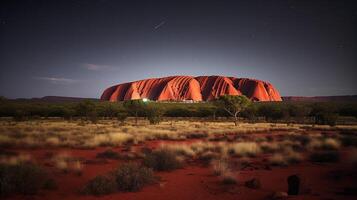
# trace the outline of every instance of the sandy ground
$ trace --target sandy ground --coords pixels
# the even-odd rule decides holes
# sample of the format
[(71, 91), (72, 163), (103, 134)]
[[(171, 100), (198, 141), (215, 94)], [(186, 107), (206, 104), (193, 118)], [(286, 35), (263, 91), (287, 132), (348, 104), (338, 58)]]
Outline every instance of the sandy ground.
[[(75, 199), (110, 199), (143, 200), (153, 199), (157, 200), (192, 199), (198, 200), (231, 199), (266, 199), (271, 193), (279, 191), (287, 191), (287, 177), (291, 175), (296, 174), (300, 176), (302, 180), (303, 194), (296, 196), (289, 196), (288, 199), (354, 199), (357, 197), (340, 194), (345, 187), (355, 187), (357, 182), (356, 177), (356, 170), (352, 164), (344, 161), (349, 149), (344, 148), (340, 151), (342, 158), (339, 163), (318, 164), (307, 161), (286, 167), (267, 167), (264, 161), (264, 154), (254, 159), (253, 164), (249, 167), (243, 169), (238, 167), (234, 172), (238, 180), (238, 185), (222, 185), (219, 181), (218, 177), (213, 175), (210, 167), (197, 162), (189, 162), (183, 168), (169, 172), (157, 172), (154, 174), (160, 177), (160, 181), (155, 184), (144, 187), (140, 192), (119, 192), (112, 194), (98, 197), (89, 195), (84, 195), (79, 193), (80, 188), (84, 186), (86, 182), (97, 175), (104, 174), (112, 170), (121, 163), (130, 161), (124, 160), (101, 160), (96, 158), (96, 154), (103, 151), (108, 148), (102, 147), (85, 150), (63, 148), (37, 149), (22, 149), (18, 148), (8, 149), (11, 151), (30, 154), (35, 161), (46, 168), (49, 173), (56, 181), (58, 188), (51, 191), (46, 191), (42, 190), (38, 195), (30, 196), (13, 196), (7, 199), (47, 199), (60, 200), (64, 199), (68, 200)], [(66, 152), (81, 159), (84, 164), (81, 176), (72, 173), (65, 173), (58, 171), (48, 159), (49, 154), (57, 154), (62, 152)], [(260, 179), (262, 186), (260, 189), (251, 189), (244, 186), (244, 181), (254, 178)], [(138, 145), (134, 145), (134, 149), (139, 149), (144, 146), (148, 146), (152, 148), (156, 148), (161, 141), (148, 141), (144, 144)], [(123, 148), (113, 148), (114, 151), (121, 152)], [(186, 142), (196, 142), (195, 141), (184, 141)]]

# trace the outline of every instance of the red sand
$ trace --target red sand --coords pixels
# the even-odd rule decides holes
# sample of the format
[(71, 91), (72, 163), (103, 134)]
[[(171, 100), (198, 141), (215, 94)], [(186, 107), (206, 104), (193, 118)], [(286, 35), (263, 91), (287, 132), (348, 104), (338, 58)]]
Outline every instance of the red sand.
[[(65, 173), (57, 171), (54, 166), (49, 165), (50, 161), (46, 154), (50, 153), (69, 152), (73, 157), (77, 157), (87, 160), (96, 160), (96, 154), (107, 149), (102, 147), (91, 150), (64, 149), (60, 148), (48, 149), (10, 149), (11, 151), (22, 152), (31, 154), (34, 160), (45, 167), (58, 184), (58, 189), (51, 191), (46, 191), (42, 190), (39, 195), (31, 196), (19, 196), (11, 197), (11, 199), (64, 199), (68, 200), (75, 199), (101, 199), (105, 200), (114, 199), (139, 200), (165, 200), (184, 199), (207, 200), (223, 199), (227, 200), (234, 199), (263, 199), (274, 191), (287, 191), (287, 176), (294, 174), (298, 174), (305, 182), (305, 186), (311, 189), (310, 193), (297, 196), (290, 196), (289, 199), (354, 199), (353, 196), (345, 196), (337, 195), (336, 192), (340, 191), (345, 187), (350, 186), (355, 186), (356, 180), (346, 177), (339, 181), (328, 179), (327, 173), (338, 170), (345, 172), (354, 170), (352, 165), (344, 162), (347, 151), (346, 149), (342, 151), (342, 161), (338, 163), (328, 164), (314, 164), (308, 161), (287, 167), (273, 167), (271, 170), (262, 168), (265, 164), (263, 159), (265, 156), (255, 158), (253, 164), (257, 169), (248, 169), (240, 170), (238, 166), (235, 172), (239, 182), (238, 185), (231, 186), (223, 185), (219, 182), (219, 177), (213, 176), (210, 167), (204, 167), (200, 164), (195, 162), (187, 164), (184, 168), (168, 172), (154, 173), (162, 178), (159, 183), (145, 187), (140, 192), (119, 192), (112, 194), (98, 197), (87, 195), (82, 195), (78, 191), (86, 182), (97, 175), (104, 174), (112, 170), (122, 162), (129, 162), (122, 160), (107, 160), (107, 162), (100, 163), (84, 164), (82, 176), (78, 176), (73, 173)], [(257, 190), (246, 188), (243, 182), (252, 178), (259, 178), (262, 184), (262, 188)], [(155, 147), (158, 143), (154, 141), (141, 145), (136, 145), (136, 149), (145, 146)], [(112, 150), (120, 152), (122, 148), (115, 148)]]
[(171, 76), (169, 77), (148, 79), (126, 83), (124, 83), (107, 88), (103, 93), (100, 100), (108, 100), (113, 102), (126, 100), (147, 98), (151, 100), (166, 101), (174, 100), (179, 101), (185, 100), (204, 101), (211, 100), (225, 94), (232, 95), (242, 95), (242, 94), (255, 101), (282, 101), (281, 97), (279, 93), (272, 84), (263, 81), (251, 79), (219, 76), (201, 76), (197, 77), (187, 76)]

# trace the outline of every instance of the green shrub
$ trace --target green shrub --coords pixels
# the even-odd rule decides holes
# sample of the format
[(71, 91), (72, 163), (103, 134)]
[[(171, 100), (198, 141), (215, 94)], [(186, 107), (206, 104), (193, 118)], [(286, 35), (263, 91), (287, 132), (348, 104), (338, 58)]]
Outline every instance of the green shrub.
[(340, 156), (338, 152), (336, 151), (326, 151), (322, 152), (315, 152), (310, 155), (310, 160), (314, 162), (326, 163), (333, 162), (338, 162), (340, 158)]
[(22, 162), (15, 165), (0, 164), (0, 196), (5, 196), (13, 194), (20, 194), (29, 195), (36, 194), (44, 185), (46, 178), (46, 174), (43, 169), (36, 165), (31, 163), (26, 163)]
[(158, 124), (162, 121), (162, 117), (164, 113), (163, 109), (159, 106), (157, 106), (153, 104), (148, 104), (146, 108), (146, 114), (148, 121), (149, 119), (150, 124)]
[(129, 164), (124, 164), (114, 171), (114, 175), (117, 185), (118, 189), (122, 191), (137, 191), (139, 190), (146, 185), (154, 182), (154, 175), (152, 170), (148, 168), (139, 166), (137, 164), (131, 163), (127, 163)]
[(145, 166), (146, 166), (155, 170), (160, 171), (168, 171), (176, 169), (180, 167), (181, 167), (181, 163), (177, 158), (175, 153), (174, 152), (167, 149), (161, 149), (152, 152), (146, 155), (143, 162)]
[(113, 178), (105, 176), (96, 176), (96, 177), (89, 181), (84, 187), (82, 191), (84, 194), (99, 195), (103, 195), (112, 193), (116, 191), (117, 187), (116, 181)]

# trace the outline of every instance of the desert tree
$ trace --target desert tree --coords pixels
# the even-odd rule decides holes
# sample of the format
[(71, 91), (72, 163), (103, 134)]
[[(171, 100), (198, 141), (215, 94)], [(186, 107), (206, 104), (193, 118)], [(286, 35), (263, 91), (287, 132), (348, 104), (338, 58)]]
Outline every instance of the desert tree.
[(234, 95), (224, 95), (222, 96), (221, 96), (214, 101), (214, 104), (219, 108), (223, 109), (233, 117), (234, 117), (234, 122), (237, 127), (238, 124), (238, 115), (243, 111), (249, 106), (251, 102), (246, 96), (242, 95), (238, 96)]
[(138, 122), (139, 113), (145, 111), (145, 108), (146, 102), (145, 102), (141, 99), (138, 99), (134, 100), (130, 100), (124, 101), (123, 105), (125, 109), (135, 117), (135, 123), (137, 126)]
[(120, 125), (124, 125), (125, 123), (126, 118), (127, 120), (128, 114), (125, 110), (123, 110), (117, 113), (117, 119), (120, 123)]
[(108, 103), (104, 106), (103, 113), (104, 117), (106, 117), (110, 119), (111, 119), (116, 116), (119, 112), (118, 108), (116, 107), (114, 103), (110, 102)]
[(148, 103), (145, 109), (146, 116), (150, 123), (151, 124), (158, 124), (162, 121), (162, 117), (164, 114), (164, 110), (159, 105), (152, 103)]
[(76, 105), (75, 109), (78, 115), (82, 117), (84, 116), (86, 120), (87, 120), (92, 117), (97, 115), (96, 110), (96, 106), (94, 102), (89, 100), (85, 100), (80, 102)]

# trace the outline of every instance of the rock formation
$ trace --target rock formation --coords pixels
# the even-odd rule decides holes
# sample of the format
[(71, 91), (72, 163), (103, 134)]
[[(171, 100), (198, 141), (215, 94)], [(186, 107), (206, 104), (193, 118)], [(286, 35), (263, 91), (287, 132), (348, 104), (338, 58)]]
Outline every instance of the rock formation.
[(229, 95), (244, 95), (254, 101), (282, 101), (281, 97), (278, 91), (270, 83), (258, 80), (251, 79), (220, 76), (201, 76), (197, 77), (187, 76), (169, 76), (171, 77), (155, 78), (142, 80), (119, 84), (108, 88), (104, 91), (101, 97), (101, 100), (107, 100), (112, 102), (146, 98), (151, 100), (164, 101), (185, 101), (189, 100), (196, 101), (207, 101), (212, 100), (222, 95), (228, 94)]

